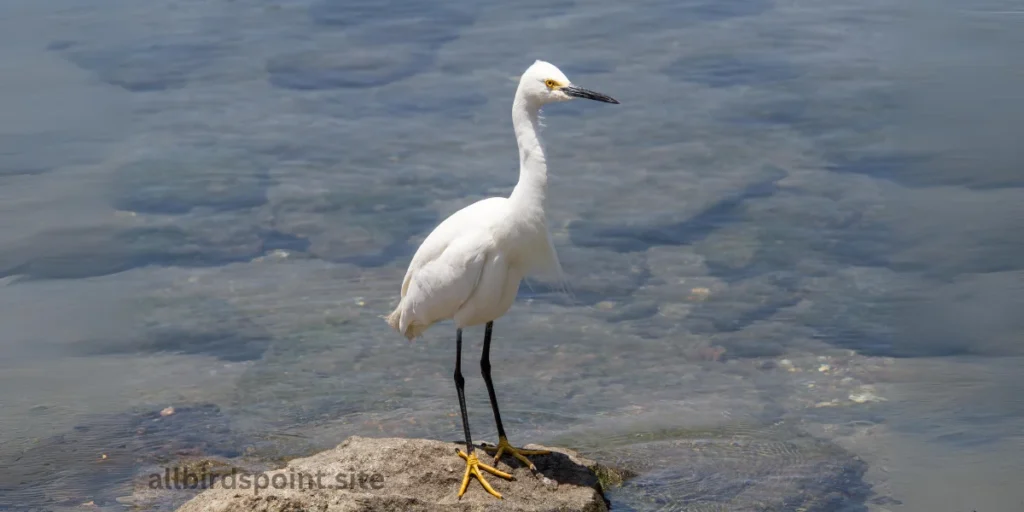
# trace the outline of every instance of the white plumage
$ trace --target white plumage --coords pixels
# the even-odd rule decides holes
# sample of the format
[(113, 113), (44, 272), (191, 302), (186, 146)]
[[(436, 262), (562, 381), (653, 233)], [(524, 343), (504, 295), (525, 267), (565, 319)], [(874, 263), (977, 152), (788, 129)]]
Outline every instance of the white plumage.
[(513, 101), (512, 118), (520, 155), (520, 174), (518, 182), (510, 196), (484, 199), (463, 208), (444, 220), (428, 235), (413, 257), (402, 284), (400, 303), (387, 318), (388, 324), (412, 341), (438, 320), (454, 319), (457, 328), (481, 325), (504, 315), (513, 303), (523, 277), (540, 276), (562, 279), (562, 270), (547, 227), (545, 212), (547, 172), (544, 150), (538, 135), (540, 109), (545, 104), (579, 97), (614, 103), (618, 102), (606, 96), (574, 86), (557, 67), (543, 61), (536, 61), (522, 76)]

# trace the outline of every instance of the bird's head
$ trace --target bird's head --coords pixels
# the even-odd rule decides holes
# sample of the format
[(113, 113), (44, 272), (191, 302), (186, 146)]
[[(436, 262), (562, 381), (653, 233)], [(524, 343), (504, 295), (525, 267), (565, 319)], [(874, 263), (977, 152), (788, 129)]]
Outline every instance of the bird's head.
[(538, 60), (522, 74), (519, 86), (518, 94), (529, 101), (541, 105), (580, 98), (618, 104), (618, 101), (606, 95), (589, 90), (575, 85), (554, 65), (544, 61)]

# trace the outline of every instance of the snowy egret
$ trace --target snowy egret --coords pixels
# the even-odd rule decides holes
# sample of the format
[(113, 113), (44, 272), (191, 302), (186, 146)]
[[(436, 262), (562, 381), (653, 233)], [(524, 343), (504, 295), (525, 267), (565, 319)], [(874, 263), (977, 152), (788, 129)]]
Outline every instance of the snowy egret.
[(461, 364), (462, 328), (486, 324), (481, 361), (481, 368), (497, 426), (499, 444), (483, 449), (495, 451), (495, 464), (505, 452), (523, 462), (532, 470), (537, 469), (524, 455), (543, 455), (547, 451), (518, 449), (509, 445), (501, 420), (491, 377), (489, 355), (493, 321), (506, 313), (512, 305), (523, 277), (547, 275), (563, 279), (562, 270), (547, 227), (545, 211), (547, 176), (546, 157), (538, 134), (540, 109), (546, 104), (582, 98), (609, 103), (620, 103), (611, 97), (576, 86), (554, 65), (538, 60), (523, 73), (514, 97), (512, 119), (519, 150), (520, 164), (519, 179), (510, 196), (484, 199), (467, 206), (448, 217), (429, 234), (414, 255), (403, 280), (399, 305), (387, 318), (388, 324), (412, 341), (437, 321), (453, 319), (456, 327), (456, 357), (454, 374), (466, 443), (466, 452), (457, 452), (468, 464), (458, 495), (462, 497), (473, 475), (493, 497), (502, 498), (479, 473), (481, 469), (509, 480), (513, 476), (480, 462), (474, 453), (468, 421)]

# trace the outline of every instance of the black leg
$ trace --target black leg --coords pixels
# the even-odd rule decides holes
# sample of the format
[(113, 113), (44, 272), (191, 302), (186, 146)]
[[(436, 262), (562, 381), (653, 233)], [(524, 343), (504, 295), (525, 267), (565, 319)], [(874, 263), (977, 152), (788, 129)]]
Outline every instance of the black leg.
[(485, 335), (481, 360), (481, 371), (486, 384), (497, 427), (499, 438), (505, 438), (506, 436), (501, 420), (495, 392), (491, 376), (491, 367), (489, 359), (489, 352), (493, 325), (493, 321), (487, 323), (485, 329)]
[(457, 390), (465, 436), (467, 449), (467, 455), (473, 454), (473, 448), (470, 431), (464, 389), (464, 380), (461, 369), (462, 328), (457, 329), (456, 350), (456, 359), (454, 377)]

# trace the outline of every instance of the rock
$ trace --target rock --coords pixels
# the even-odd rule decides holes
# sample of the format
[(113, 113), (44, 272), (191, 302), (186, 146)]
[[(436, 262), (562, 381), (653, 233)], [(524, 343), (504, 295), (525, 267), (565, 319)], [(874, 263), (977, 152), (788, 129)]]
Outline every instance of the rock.
[[(510, 458), (499, 463), (498, 469), (514, 474), (515, 480), (509, 481), (485, 472), (486, 479), (505, 499), (499, 500), (487, 494), (478, 482), (472, 481), (461, 500), (456, 497), (466, 464), (456, 453), (459, 444), (432, 440), (393, 438), (371, 438), (352, 436), (335, 448), (309, 457), (292, 460), (287, 467), (266, 473), (250, 475), (248, 488), (243, 489), (241, 476), (227, 489), (219, 482), (180, 507), (177, 512), (231, 512), (254, 511), (266, 512), (306, 510), (331, 511), (431, 511), (448, 510), (471, 511), (576, 511), (597, 512), (609, 510), (599, 482), (598, 472), (607, 473), (607, 469), (566, 449), (534, 446), (552, 451), (552, 455), (532, 457), (539, 473), (536, 477), (530, 471)], [(260, 481), (266, 485), (257, 491), (255, 487)], [(490, 457), (481, 457), (483, 463), (490, 463)], [(312, 482), (319, 475), (319, 482)]]

